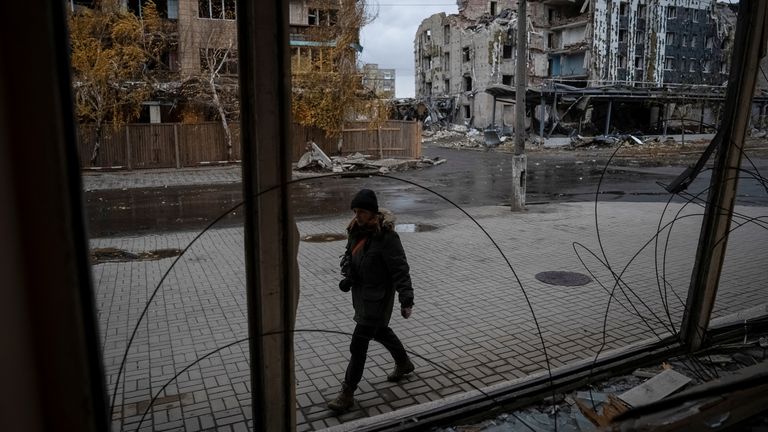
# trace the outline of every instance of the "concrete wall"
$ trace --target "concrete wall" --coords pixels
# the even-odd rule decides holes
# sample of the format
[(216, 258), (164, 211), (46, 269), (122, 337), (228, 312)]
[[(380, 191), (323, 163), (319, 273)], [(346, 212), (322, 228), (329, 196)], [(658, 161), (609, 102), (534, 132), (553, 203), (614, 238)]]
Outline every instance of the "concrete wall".
[(211, 48), (219, 48), (231, 46), (233, 50), (237, 50), (237, 34), (236, 21), (227, 19), (215, 19), (199, 18), (198, 5), (198, 0), (179, 0), (179, 61), (182, 80), (201, 71), (200, 56), (200, 49)]
[(577, 44), (583, 42), (585, 39), (586, 26), (577, 26), (563, 29), (562, 34), (558, 48), (562, 49), (571, 45)]
[[(423, 99), (438, 97), (454, 97), (459, 108), (459, 119), (464, 118), (465, 107), (469, 107), (470, 117), (465, 119), (473, 127), (485, 127), (492, 123), (493, 111), (493, 98), (485, 93), (487, 86), (508, 82), (514, 84), (516, 48), (516, 34), (517, 18), (514, 12), (508, 12), (492, 20), (473, 21), (462, 15), (435, 14), (421, 22), (414, 39), (415, 79), (416, 97)], [(530, 81), (535, 84), (548, 73), (547, 55), (544, 50), (546, 35), (540, 32), (529, 32), (528, 44), (532, 47), (526, 60), (528, 65)], [(533, 29), (535, 20), (543, 20), (542, 6), (532, 2), (529, 6), (529, 28)], [(503, 104), (499, 103), (496, 108), (497, 125), (504, 112)], [(468, 90), (465, 85), (467, 78), (471, 79), (472, 87)], [(480, 7), (480, 3), (475, 2), (471, 5)]]
[(458, 0), (457, 3), (458, 9), (460, 14), (469, 19), (474, 20), (491, 13), (491, 3), (495, 3), (496, 13), (497, 14), (504, 9), (508, 9), (517, 10), (517, 0)]

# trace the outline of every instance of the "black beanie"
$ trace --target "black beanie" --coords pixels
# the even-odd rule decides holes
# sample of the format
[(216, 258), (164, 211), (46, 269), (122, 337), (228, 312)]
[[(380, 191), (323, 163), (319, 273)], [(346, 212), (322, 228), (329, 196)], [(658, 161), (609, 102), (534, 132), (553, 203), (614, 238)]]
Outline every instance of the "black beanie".
[(377, 199), (375, 194), (372, 190), (368, 189), (362, 189), (356, 194), (351, 203), (351, 209), (357, 208), (367, 210), (377, 214), (378, 211), (378, 204)]

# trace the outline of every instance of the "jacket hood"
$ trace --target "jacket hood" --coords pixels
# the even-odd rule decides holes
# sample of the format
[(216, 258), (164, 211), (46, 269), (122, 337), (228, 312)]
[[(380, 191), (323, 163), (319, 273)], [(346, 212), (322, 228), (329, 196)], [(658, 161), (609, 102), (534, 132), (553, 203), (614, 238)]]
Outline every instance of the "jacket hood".
[[(378, 214), (380, 219), (379, 222), (380, 229), (384, 231), (394, 231), (396, 219), (396, 217), (394, 213), (387, 209), (379, 206), (379, 210)], [(347, 228), (348, 233), (352, 232), (354, 229), (358, 228), (355, 222), (354, 217), (350, 222)]]
[(380, 207), (379, 211), (380, 217), (380, 224), (382, 228), (386, 230), (393, 231), (395, 226), (396, 218), (395, 214), (389, 210), (385, 208)]

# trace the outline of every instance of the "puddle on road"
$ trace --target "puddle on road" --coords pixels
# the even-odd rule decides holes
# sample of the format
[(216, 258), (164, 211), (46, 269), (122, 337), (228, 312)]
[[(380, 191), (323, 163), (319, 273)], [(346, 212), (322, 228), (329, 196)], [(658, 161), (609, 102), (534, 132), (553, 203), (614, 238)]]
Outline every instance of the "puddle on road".
[(109, 262), (150, 261), (179, 256), (183, 252), (179, 249), (164, 249), (135, 253), (115, 248), (95, 248), (90, 251), (91, 260), (94, 265)]
[(432, 225), (417, 223), (409, 223), (405, 224), (395, 224), (395, 232), (406, 233), (425, 232), (432, 231), (438, 229), (438, 227)]
[(311, 234), (302, 236), (300, 240), (307, 242), (319, 243), (322, 242), (332, 242), (337, 241), (346, 240), (347, 238), (346, 234), (332, 233), (321, 233), (319, 234)]

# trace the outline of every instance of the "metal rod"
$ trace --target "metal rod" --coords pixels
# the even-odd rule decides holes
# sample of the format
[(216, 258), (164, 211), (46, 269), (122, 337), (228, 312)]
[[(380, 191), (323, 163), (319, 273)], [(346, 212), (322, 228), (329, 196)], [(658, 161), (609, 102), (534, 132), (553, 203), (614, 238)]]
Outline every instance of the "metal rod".
[(732, 64), (721, 132), (726, 138), (718, 152), (711, 178), (710, 190), (704, 215), (698, 247), (681, 329), (681, 339), (693, 352), (702, 346), (715, 300), (727, 245), (727, 237), (730, 227), (735, 200), (746, 129), (749, 122), (752, 101), (760, 59), (764, 54), (762, 46), (766, 38), (768, 14), (768, 3), (754, 0), (742, 0), (739, 9)]

